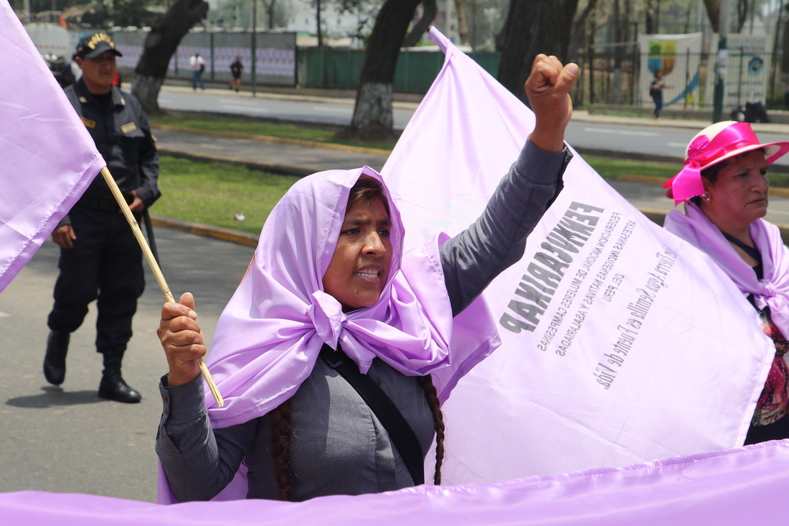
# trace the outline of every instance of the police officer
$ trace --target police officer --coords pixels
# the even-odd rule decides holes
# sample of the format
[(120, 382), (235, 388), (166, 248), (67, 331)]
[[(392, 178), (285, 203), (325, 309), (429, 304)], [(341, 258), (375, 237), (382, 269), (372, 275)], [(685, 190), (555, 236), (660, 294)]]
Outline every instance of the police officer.
[[(85, 193), (53, 232), (52, 240), (61, 247), (59, 264), (60, 272), (54, 291), (54, 306), (48, 318), (49, 333), (44, 364), (44, 374), (49, 383), (59, 385), (64, 381), (69, 335), (81, 325), (92, 301), (97, 300), (97, 325), (96, 348), (103, 356), (104, 369), (98, 392), (99, 397), (127, 403), (140, 402), (141, 395), (126, 384), (121, 375), (122, 359), (132, 332), (132, 318), (144, 287), (142, 252), (103, 177), (97, 176)], [(83, 72), (81, 79), (64, 91), (88, 130), (136, 218), (161, 195), (157, 186), (158, 158), (148, 120), (136, 98), (112, 85), (116, 67), (116, 56), (122, 56), (107, 33), (98, 33), (78, 41), (75, 60)]]

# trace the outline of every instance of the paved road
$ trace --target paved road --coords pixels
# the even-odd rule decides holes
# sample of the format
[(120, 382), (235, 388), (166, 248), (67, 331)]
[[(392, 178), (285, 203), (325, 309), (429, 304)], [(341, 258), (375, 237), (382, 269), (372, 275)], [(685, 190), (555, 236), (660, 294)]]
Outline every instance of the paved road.
[[(253, 98), (249, 92), (237, 93), (220, 89), (209, 89), (195, 92), (189, 88), (177, 86), (165, 86), (160, 93), (159, 102), (162, 107), (179, 110), (202, 111), (247, 115), (345, 126), (351, 121), (354, 104), (354, 98), (322, 98), (295, 94), (287, 95), (262, 92)], [(590, 148), (638, 154), (683, 157), (685, 148), (695, 134), (709, 123), (700, 121), (663, 120), (659, 122), (642, 118), (631, 118), (590, 115), (584, 111), (576, 111), (566, 133), (567, 142), (577, 148)], [(789, 136), (789, 125), (771, 124), (755, 126), (761, 140), (767, 142), (786, 140)], [(418, 103), (396, 102), (393, 107), (395, 129), (405, 128)], [(777, 162), (789, 171), (789, 157), (785, 157)]]
[[(380, 170), (387, 158), (379, 153), (362, 152), (351, 149), (345, 150), (332, 150), (251, 140), (239, 140), (186, 132), (155, 130), (159, 148), (166, 152), (181, 154), (203, 155), (207, 153), (210, 158), (241, 163), (249, 162), (265, 168), (278, 168), (281, 172), (303, 175), (326, 169), (347, 169), (367, 165)], [(660, 185), (623, 181), (611, 181), (610, 184), (633, 205), (640, 209), (665, 213), (674, 208), (673, 202), (665, 197), (665, 193)], [(767, 219), (778, 224), (789, 224), (789, 198), (773, 195), (770, 199), (770, 206)]]
[[(337, 125), (346, 125), (351, 121), (354, 105), (354, 98), (327, 98), (296, 95), (285, 95), (265, 93), (261, 89), (256, 97), (252, 97), (251, 91), (244, 91), (237, 93), (223, 89), (209, 89), (194, 92), (190, 87), (170, 86), (162, 86), (158, 100), (161, 107), (175, 110), (200, 111), (247, 115)], [(393, 109), (394, 127), (400, 129), (405, 127), (417, 106), (417, 103), (395, 103)]]
[(267, 167), (276, 173), (303, 175), (327, 169), (347, 169), (365, 165), (380, 170), (387, 159), (388, 153), (368, 150), (314, 148), (285, 143), (223, 137), (166, 130), (154, 129), (159, 151), (183, 154), (193, 154), (197, 157), (206, 157), (221, 160), (231, 160), (241, 163), (251, 162), (263, 168)]
[[(100, 356), (95, 352), (95, 303), (82, 327), (72, 335), (65, 382), (62, 389), (48, 385), (41, 370), (47, 332), (46, 317), (51, 306), (58, 254), (58, 248), (49, 240), (0, 296), (0, 350), (4, 362), (0, 370), (0, 423), (0, 492), (27, 490), (85, 493), (154, 502), (156, 487), (156, 458), (153, 446), (161, 409), (157, 386), (158, 378), (166, 372), (166, 362), (155, 333), (163, 298), (150, 272), (146, 277), (147, 288), (134, 319), (134, 333), (124, 364), (124, 378), (144, 396), (140, 404), (128, 405), (99, 399), (96, 395), (102, 369)], [(253, 251), (250, 247), (165, 229), (155, 229), (163, 273), (176, 297), (186, 290), (195, 291), (199, 317), (210, 339), (217, 318), (245, 272)]]

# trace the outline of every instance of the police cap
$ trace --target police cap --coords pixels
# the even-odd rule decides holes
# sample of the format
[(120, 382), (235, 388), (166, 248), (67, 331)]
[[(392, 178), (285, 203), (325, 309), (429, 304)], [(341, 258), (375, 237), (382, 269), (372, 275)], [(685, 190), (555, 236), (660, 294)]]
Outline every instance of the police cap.
[(115, 47), (115, 44), (106, 33), (101, 32), (82, 37), (77, 45), (75, 57), (86, 58), (92, 59), (97, 57), (107, 51), (111, 51), (117, 56), (123, 56)]

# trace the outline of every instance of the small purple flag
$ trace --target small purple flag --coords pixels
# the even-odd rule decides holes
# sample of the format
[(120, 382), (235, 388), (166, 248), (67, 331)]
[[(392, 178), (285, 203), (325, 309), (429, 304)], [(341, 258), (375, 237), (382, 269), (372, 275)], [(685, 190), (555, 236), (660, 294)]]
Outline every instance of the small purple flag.
[(7, 1), (0, 3), (0, 68), (4, 73), (0, 88), (0, 151), (2, 155), (0, 166), (0, 293), (4, 289), (41, 246), (60, 220), (80, 197), (92, 180), (106, 164), (96, 148), (92, 139)]

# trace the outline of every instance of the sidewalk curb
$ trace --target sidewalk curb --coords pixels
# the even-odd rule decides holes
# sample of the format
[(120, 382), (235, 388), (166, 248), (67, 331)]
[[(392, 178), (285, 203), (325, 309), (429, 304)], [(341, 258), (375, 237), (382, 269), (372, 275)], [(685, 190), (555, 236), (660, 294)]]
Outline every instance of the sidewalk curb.
[(314, 168), (294, 165), (285, 165), (274, 163), (269, 163), (229, 157), (217, 156), (216, 155), (185, 152), (178, 150), (171, 150), (164, 148), (159, 148), (158, 153), (178, 158), (204, 162), (218, 162), (245, 167), (252, 170), (269, 172), (278, 175), (282, 175), (304, 177), (316, 172)]
[(259, 236), (225, 228), (182, 220), (151, 214), (150, 216), (152, 225), (181, 231), (196, 235), (210, 237), (221, 240), (253, 247), (257, 246)]
[[(678, 169), (683, 165), (684, 157), (660, 154), (650, 154), (634, 152), (623, 152), (615, 150), (610, 150), (598, 148), (582, 147), (572, 148), (582, 156), (589, 156), (602, 157), (616, 159), (624, 159), (634, 161), (654, 162), (672, 164), (677, 165)], [(789, 174), (789, 166), (774, 164), (770, 168), (771, 173), (780, 174)]]
[(388, 157), (391, 152), (377, 149), (331, 143), (324, 143), (295, 139), (290, 139), (270, 136), (245, 134), (241, 133), (201, 130), (197, 130), (168, 125), (152, 124), (151, 129), (156, 130), (169, 131), (181, 133), (187, 133), (196, 135), (221, 137), (223, 138), (249, 140), (277, 144), (282, 144), (313, 148), (317, 148), (340, 151), (358, 153)]
[[(665, 181), (662, 177), (624, 174), (624, 175), (619, 176), (617, 180), (638, 183), (656, 185), (663, 185)], [(769, 195), (772, 195), (782, 197), (789, 197), (789, 188), (769, 187)]]

